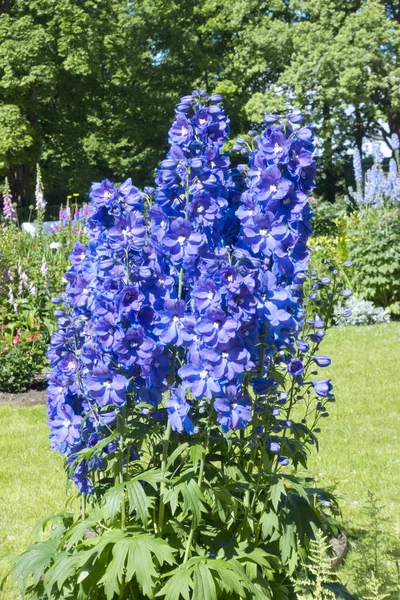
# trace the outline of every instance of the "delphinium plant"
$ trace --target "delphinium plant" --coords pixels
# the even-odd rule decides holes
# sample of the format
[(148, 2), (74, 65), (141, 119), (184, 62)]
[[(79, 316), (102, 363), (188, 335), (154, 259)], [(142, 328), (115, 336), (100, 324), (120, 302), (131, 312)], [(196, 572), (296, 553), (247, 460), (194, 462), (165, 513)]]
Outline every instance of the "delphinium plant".
[[(136, 598), (196, 599), (295, 598), (294, 581), (310, 551), (310, 544), (319, 529), (330, 532), (332, 499), (305, 477), (309, 448), (317, 443), (318, 423), (334, 398), (330, 379), (316, 378), (315, 368), (329, 366), (330, 358), (317, 354), (325, 324), (319, 315), (305, 323), (303, 284), (307, 274), (311, 211), (306, 197), (314, 186), (313, 131), (300, 125), (302, 114), (295, 112), (285, 118), (267, 114), (265, 130), (237, 140), (236, 148), (249, 162), (231, 169), (224, 147), (230, 127), (219, 96), (196, 91), (180, 100), (169, 135), (170, 150), (157, 171), (155, 187), (140, 191), (128, 180), (117, 188), (108, 180), (91, 186), (87, 245), (77, 244), (72, 253), (66, 293), (57, 299), (58, 330), (51, 339), (48, 410), (51, 446), (65, 456), (70, 478), (75, 482), (81, 502), (79, 514), (64, 512), (46, 521), (52, 523), (51, 538), (35, 543), (16, 561), (14, 573), (23, 580), (32, 575), (27, 591), (37, 598), (121, 599)], [(330, 285), (319, 282), (315, 294)]]
[(376, 305), (387, 309), (394, 314), (400, 314), (400, 175), (398, 171), (398, 139), (395, 134), (392, 138), (394, 154), (389, 163), (389, 169), (387, 173), (383, 171), (383, 157), (379, 147), (374, 146), (373, 151), (374, 164), (363, 176), (361, 160), (357, 152), (354, 156), (354, 168), (357, 185), (357, 194), (350, 190), (357, 208), (348, 219), (346, 236), (349, 255), (353, 262), (352, 282), (355, 292)]

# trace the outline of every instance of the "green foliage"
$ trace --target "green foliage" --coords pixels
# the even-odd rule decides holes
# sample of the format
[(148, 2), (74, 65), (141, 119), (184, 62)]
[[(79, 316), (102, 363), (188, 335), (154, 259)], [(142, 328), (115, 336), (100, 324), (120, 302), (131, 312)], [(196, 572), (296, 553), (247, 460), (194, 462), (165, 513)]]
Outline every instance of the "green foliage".
[(44, 235), (41, 229), (41, 219), (38, 220), (38, 234), (33, 236), (20, 230), (18, 224), (8, 221), (2, 225), (0, 240), (0, 273), (2, 277), (0, 288), (0, 391), (14, 392), (26, 391), (47, 368), (46, 352), (50, 336), (56, 326), (56, 320), (54, 316), (54, 306), (51, 302), (51, 298), (60, 294), (64, 286), (63, 276), (68, 267), (68, 256), (74, 244), (79, 238), (73, 230), (72, 226), (65, 227), (57, 234)]
[[(73, 516), (66, 514), (53, 521), (52, 537), (32, 545), (15, 563), (14, 574), (27, 588), (27, 593), (43, 600), (69, 598), (119, 599), (164, 597), (168, 600), (191, 599), (294, 599), (294, 578), (310, 551), (310, 544), (319, 529), (334, 531), (330, 515), (336, 512), (335, 501), (322, 490), (311, 486), (295, 470), (277, 469), (267, 444), (260, 439), (255, 446), (233, 435), (225, 437), (216, 425), (207, 424), (204, 417), (204, 433), (192, 447), (179, 434), (167, 432), (165, 440), (160, 438), (160, 424), (147, 425), (147, 435), (142, 439), (143, 426), (138, 419), (132, 421), (122, 437), (118, 430), (121, 458), (105, 466), (96, 483), (93, 498), (84, 498), (81, 512)], [(307, 455), (303, 447), (312, 432), (306, 425), (293, 425), (293, 434), (287, 434), (284, 449), (294, 465), (306, 465)], [(94, 459), (101, 448), (115, 439), (115, 434), (80, 453), (80, 458)], [(131, 447), (138, 448), (139, 459), (124, 465), (124, 457)], [(109, 477), (114, 472), (115, 483)]]
[(399, 313), (400, 299), (400, 215), (398, 209), (383, 208), (355, 213), (349, 220), (347, 235), (349, 254), (353, 264), (352, 275), (352, 282), (355, 291), (361, 294), (364, 298), (372, 301), (375, 305), (383, 307), (395, 314)]
[(13, 392), (23, 392), (29, 389), (35, 383), (35, 375), (42, 374), (43, 370), (46, 365), (47, 340), (42, 336), (38, 338), (34, 338), (31, 342), (25, 340), (15, 344), (8, 342), (0, 341), (0, 391)]
[[(399, 565), (398, 560), (394, 568), (395, 559), (387, 549), (387, 523), (383, 524), (387, 519), (384, 505), (376, 494), (368, 490), (364, 510), (366, 518), (366, 529), (362, 536), (356, 542), (356, 553), (349, 563), (354, 572), (354, 580), (359, 593), (366, 598), (365, 594), (372, 593), (372, 600), (379, 600), (383, 598), (396, 598), (400, 592), (400, 585), (398, 576)], [(389, 534), (389, 538), (394, 542), (394, 538)]]
[(326, 536), (318, 532), (317, 536), (311, 543), (311, 547), (308, 562), (305, 566), (305, 570), (308, 575), (296, 582), (300, 593), (299, 600), (305, 600), (309, 598), (313, 600), (334, 600), (340, 598), (343, 600), (356, 600), (355, 597), (348, 593), (340, 584), (338, 575), (332, 571), (332, 565), (330, 556), (332, 549)]
[(340, 229), (340, 221), (337, 220), (346, 212), (346, 204), (344, 199), (331, 203), (315, 199), (311, 201), (313, 213), (312, 224), (313, 236), (318, 237), (337, 237)]
[(319, 187), (325, 198), (334, 199), (335, 191), (342, 187), (344, 168), (348, 162), (348, 140), (355, 139), (360, 147), (362, 137), (389, 137), (380, 122), (388, 120), (390, 132), (400, 132), (400, 110), (398, 78), (399, 17), (392, 3), (379, 0), (358, 1), (322, 0), (260, 2), (253, 0), (204, 1), (200, 4), (184, 0), (178, 4), (172, 0), (137, 0), (134, 11), (124, 0), (88, 0), (78, 3), (68, 0), (19, 0), (3, 3), (0, 9), (0, 86), (3, 102), (0, 112), (0, 168), (3, 174), (9, 173), (15, 198), (28, 204), (30, 176), (37, 161), (42, 164), (49, 198), (60, 203), (67, 189), (75, 189), (84, 194), (92, 180), (108, 177), (118, 181), (132, 173), (139, 184), (151, 182), (152, 166), (164, 151), (166, 124), (172, 115), (176, 88), (186, 93), (195, 88), (204, 88), (224, 94), (234, 133), (243, 133), (260, 121), (266, 111), (284, 112), (292, 104), (311, 113), (323, 153)]

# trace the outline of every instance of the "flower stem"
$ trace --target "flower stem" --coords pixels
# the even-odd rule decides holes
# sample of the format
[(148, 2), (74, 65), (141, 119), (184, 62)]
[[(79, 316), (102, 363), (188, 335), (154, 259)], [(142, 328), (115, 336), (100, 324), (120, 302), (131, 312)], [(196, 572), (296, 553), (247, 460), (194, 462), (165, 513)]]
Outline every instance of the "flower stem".
[[(197, 484), (201, 491), (201, 488), (203, 481), (205, 467), (205, 463), (206, 455), (208, 450), (209, 436), (209, 431), (208, 429), (206, 439), (205, 450), (201, 458), (200, 462), (200, 466)], [(183, 562), (184, 565), (188, 561), (195, 531), (197, 528), (197, 524), (193, 518), (192, 520), (190, 530), (186, 546)]]
[[(118, 417), (120, 434), (119, 441), (119, 447), (118, 476), (120, 484), (124, 482), (123, 466), (124, 444), (124, 435), (125, 413), (125, 409), (121, 409), (121, 413)], [(123, 491), (121, 502), (121, 529), (125, 529), (126, 519), (126, 499), (125, 490)]]
[(162, 456), (161, 469), (163, 476), (160, 486), (159, 508), (158, 527), (159, 534), (163, 530), (164, 521), (165, 507), (163, 499), (163, 495), (165, 487), (165, 482), (164, 480), (166, 472), (166, 467), (168, 452), (170, 438), (171, 432), (171, 427), (169, 419), (168, 422), (165, 437), (163, 441)]

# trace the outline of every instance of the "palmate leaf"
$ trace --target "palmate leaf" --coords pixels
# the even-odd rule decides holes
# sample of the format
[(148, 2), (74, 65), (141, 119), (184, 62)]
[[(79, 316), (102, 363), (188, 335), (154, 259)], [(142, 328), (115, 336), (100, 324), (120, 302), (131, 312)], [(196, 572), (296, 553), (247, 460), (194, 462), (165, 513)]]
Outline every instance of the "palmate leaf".
[[(144, 595), (152, 599), (155, 582), (158, 577), (158, 565), (162, 566), (166, 562), (172, 566), (175, 562), (173, 551), (166, 541), (146, 533), (139, 534), (127, 535), (115, 544), (112, 551), (112, 559), (104, 576), (100, 579), (99, 584), (103, 584), (107, 599), (111, 600), (115, 594), (119, 594), (121, 582), (128, 582), (134, 578), (140, 586)], [(154, 562), (154, 556), (158, 562)]]
[(208, 567), (204, 564), (200, 564), (194, 571), (193, 576), (193, 593), (192, 600), (217, 600), (217, 592), (215, 583), (212, 575)]
[(192, 517), (196, 525), (198, 525), (200, 521), (202, 512), (208, 512), (204, 505), (205, 499), (197, 483), (194, 479), (191, 479), (188, 484), (181, 484), (179, 487), (183, 497), (183, 510), (185, 515), (190, 514)]
[(104, 514), (100, 507), (95, 506), (91, 511), (88, 517), (82, 521), (75, 523), (68, 531), (67, 535), (65, 536), (65, 540), (68, 540), (66, 547), (67, 550), (72, 549), (71, 548), (83, 539), (86, 531), (95, 527), (104, 519)]
[(255, 578), (254, 583), (238, 560), (230, 559), (210, 559), (206, 556), (197, 556), (191, 558), (188, 562), (168, 574), (168, 580), (156, 596), (165, 596), (165, 600), (215, 600), (221, 596), (232, 598), (246, 598), (256, 600), (266, 600), (271, 598), (269, 585), (267, 581), (263, 582)]
[(123, 499), (125, 492), (127, 497), (129, 505), (129, 510), (131, 513), (135, 511), (140, 521), (146, 526), (149, 518), (149, 511), (153, 504), (152, 499), (148, 497), (142, 483), (145, 482), (155, 489), (160, 482), (164, 479), (164, 474), (159, 470), (154, 469), (139, 474), (128, 481), (115, 485), (107, 491), (104, 497), (104, 506), (108, 509), (111, 520), (115, 519), (116, 515), (120, 513)]
[(191, 600), (190, 591), (193, 587), (191, 573), (190, 569), (180, 569), (175, 571), (173, 575), (169, 578), (163, 588), (155, 596), (165, 596), (165, 600), (180, 600), (181, 597), (184, 600)]
[(53, 538), (46, 541), (37, 542), (33, 544), (21, 555), (16, 560), (14, 566), (11, 571), (17, 579), (21, 580), (25, 584), (26, 580), (29, 575), (33, 575), (34, 583), (36, 585), (46, 570), (55, 558), (59, 545), (60, 540), (56, 538)]

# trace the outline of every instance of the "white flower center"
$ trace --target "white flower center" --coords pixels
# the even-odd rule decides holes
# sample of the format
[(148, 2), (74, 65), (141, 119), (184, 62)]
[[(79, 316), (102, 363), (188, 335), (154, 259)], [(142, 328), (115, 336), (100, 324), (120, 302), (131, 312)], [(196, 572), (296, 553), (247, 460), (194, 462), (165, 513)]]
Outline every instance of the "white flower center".
[(260, 233), (263, 237), (264, 236), (267, 234), (267, 229), (263, 228), (264, 229), (260, 229)]
[(199, 118), (199, 123), (200, 125), (204, 125), (206, 123), (206, 119), (204, 117), (200, 117), (202, 118)]
[(222, 358), (227, 359), (229, 355), (227, 352), (222, 352)]
[(175, 315), (172, 320), (174, 321), (172, 322), (176, 322), (179, 321), (179, 317)]
[(69, 419), (65, 419), (62, 423), (65, 428), (67, 428), (71, 426), (71, 421)]
[(207, 295), (207, 298), (210, 300), (212, 300), (214, 296), (214, 293), (211, 291), (209, 291)]
[(280, 144), (276, 143), (275, 142), (274, 151), (277, 154), (282, 152), (283, 148)]
[(182, 244), (185, 242), (186, 238), (186, 237), (181, 235), (181, 236), (178, 237), (178, 241), (181, 245)]
[(184, 126), (182, 126), (181, 131), (181, 135), (187, 135), (189, 132), (189, 130)]
[(277, 190), (277, 186), (274, 184), (273, 183), (270, 187), (270, 191), (272, 192), (276, 192)]
[(197, 212), (200, 213), (202, 213), (204, 211), (204, 207), (201, 205), (200, 204), (197, 208)]
[(206, 370), (202, 370), (200, 373), (201, 378), (203, 379), (207, 378), (208, 375), (208, 371)]

